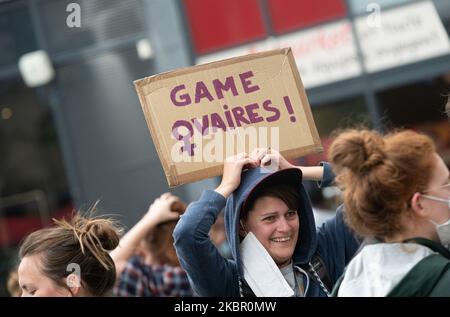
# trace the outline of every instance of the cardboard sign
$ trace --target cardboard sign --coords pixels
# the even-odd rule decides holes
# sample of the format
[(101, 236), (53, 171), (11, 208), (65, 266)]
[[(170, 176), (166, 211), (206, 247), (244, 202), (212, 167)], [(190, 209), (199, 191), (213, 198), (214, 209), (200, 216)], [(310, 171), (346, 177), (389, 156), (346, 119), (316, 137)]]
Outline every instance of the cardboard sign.
[(251, 153), (255, 148), (270, 148), (278, 150), (285, 158), (292, 158), (323, 150), (291, 49), (287, 48), (238, 57), (177, 70), (145, 78), (134, 82), (146, 120), (170, 187), (223, 174), (223, 161), (228, 157), (243, 152)]

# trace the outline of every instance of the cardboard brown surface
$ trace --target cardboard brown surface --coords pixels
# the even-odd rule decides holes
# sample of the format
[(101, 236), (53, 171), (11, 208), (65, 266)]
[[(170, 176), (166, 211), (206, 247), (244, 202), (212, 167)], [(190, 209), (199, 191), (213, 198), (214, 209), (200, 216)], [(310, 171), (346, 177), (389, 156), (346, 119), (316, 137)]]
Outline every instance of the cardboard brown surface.
[(223, 168), (223, 161), (227, 156), (244, 151), (249, 153), (256, 147), (269, 147), (278, 149), (287, 159), (321, 151), (322, 147), (296, 64), (290, 49), (286, 48), (244, 56), (172, 71), (141, 79), (134, 82), (147, 123), (170, 187), (220, 175)]

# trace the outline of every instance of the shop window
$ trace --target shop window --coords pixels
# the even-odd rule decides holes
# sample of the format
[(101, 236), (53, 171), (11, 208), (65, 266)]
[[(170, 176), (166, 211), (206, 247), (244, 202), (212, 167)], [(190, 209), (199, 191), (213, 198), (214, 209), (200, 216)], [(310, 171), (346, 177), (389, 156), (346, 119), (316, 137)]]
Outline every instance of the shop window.
[(29, 226), (24, 225), (23, 230), (13, 224), (8, 231), (11, 236), (5, 236), (5, 231), (0, 234), (0, 249), (6, 244), (16, 245), (26, 232), (25, 228), (34, 228), (34, 225), (41, 225), (52, 217), (59, 209), (71, 204), (71, 200), (62, 157), (50, 109), (34, 90), (27, 88), (19, 81), (0, 82), (1, 91), (0, 96), (0, 145), (1, 152), (0, 159), (0, 224), (16, 223), (13, 221), (26, 222), (21, 217), (27, 218)]
[(260, 39), (266, 36), (266, 32), (258, 0), (217, 0), (213, 1), (193, 0), (184, 0), (188, 21), (192, 34), (193, 42), (195, 50), (198, 54), (202, 54), (255, 40)]
[(0, 82), (1, 91), (0, 96), (0, 141), (2, 152), (0, 156), (0, 197), (13, 195), (36, 189), (42, 189), (67, 190), (67, 183), (57, 136), (49, 106), (37, 94), (35, 90), (27, 88), (18, 80)]
[(306, 156), (301, 160), (307, 165), (316, 165), (321, 161), (327, 161), (327, 151), (332, 141), (332, 135), (335, 131), (353, 127), (362, 127), (371, 128), (371, 120), (365, 104), (364, 97), (360, 96), (358, 97), (332, 102), (312, 108), (313, 117), (321, 140), (324, 151), (320, 153)]
[(10, 270), (14, 265), (18, 244), (27, 234), (50, 223), (52, 218), (60, 218), (70, 215), (73, 208), (61, 153), (56, 132), (49, 105), (44, 101), (43, 95), (38, 95), (36, 90), (27, 88), (18, 80), (0, 81), (0, 231), (0, 296), (6, 296), (5, 282)]
[[(307, 166), (315, 166), (322, 161), (327, 161), (327, 155), (329, 147), (333, 141), (332, 134), (334, 131), (348, 128), (357, 128), (359, 127), (372, 128), (370, 116), (365, 105), (364, 97), (360, 96), (353, 98), (332, 102), (312, 108), (313, 115), (321, 140), (324, 151), (321, 153), (309, 155), (298, 160), (296, 163)], [(308, 192), (312, 202), (317, 224), (333, 215), (337, 207), (342, 203), (341, 194), (338, 188), (333, 186), (320, 190), (315, 182), (303, 182)]]
[(327, 151), (332, 141), (332, 135), (334, 131), (354, 127), (364, 127), (371, 128), (371, 120), (366, 108), (363, 96), (359, 97), (332, 102), (312, 108), (313, 116), (324, 150), (322, 153), (315, 154), (304, 157), (303, 160), (306, 165), (316, 165), (321, 161), (327, 161)]
[[(360, 15), (365, 13), (369, 13), (373, 12), (372, 6), (370, 5), (375, 4), (379, 5), (381, 9), (383, 9), (391, 7), (397, 5), (409, 3), (415, 1), (413, 0), (379, 0), (375, 1), (371, 0), (349, 0), (349, 4), (351, 12), (355, 15)], [(445, 0), (443, 1), (447, 1), (449, 0)]]
[(275, 33), (282, 33), (297, 29), (306, 27), (327, 21), (339, 18), (346, 16), (346, 8), (344, 0), (273, 0), (269, 0), (268, 5), (272, 19), (272, 23)]
[(322, 139), (328, 139), (333, 132), (338, 129), (342, 129), (359, 126), (371, 128), (371, 120), (368, 114), (363, 95), (358, 97), (332, 102), (312, 108), (314, 118), (319, 134)]
[(449, 92), (450, 86), (445, 76), (422, 81), (382, 91), (377, 94), (377, 99), (379, 103), (380, 112), (387, 128), (409, 127), (415, 125), (419, 125), (426, 122), (447, 121), (444, 112), (444, 107), (446, 99), (445, 94)]
[(447, 117), (445, 113), (445, 105), (447, 101), (450, 90), (450, 73), (448, 73), (430, 80), (422, 81), (386, 90), (378, 93), (377, 98), (379, 104), (380, 112), (383, 116), (383, 121), (387, 129), (398, 128), (406, 128), (411, 129), (425, 133), (432, 137), (436, 144), (438, 153), (442, 156), (446, 164), (450, 166), (450, 125)]
[(25, 5), (23, 7), (7, 9), (0, 14), (0, 66), (8, 66), (12, 64), (16, 64), (20, 56), (28, 52), (35, 50), (37, 46), (35, 40), (28, 9)]

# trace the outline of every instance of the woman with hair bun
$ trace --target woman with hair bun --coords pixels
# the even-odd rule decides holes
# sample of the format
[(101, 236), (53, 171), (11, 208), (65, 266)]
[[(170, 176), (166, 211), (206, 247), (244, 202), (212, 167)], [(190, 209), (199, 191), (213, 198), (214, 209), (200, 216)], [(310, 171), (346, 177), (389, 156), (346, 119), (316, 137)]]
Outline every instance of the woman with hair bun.
[(70, 222), (63, 220), (54, 220), (55, 226), (35, 231), (26, 237), (20, 248), (19, 255), (21, 260), (18, 270), (18, 275), (22, 296), (52, 297), (61, 296), (106, 296), (110, 295), (115, 282), (116, 272), (114, 263), (109, 254), (119, 243), (119, 231), (110, 219), (84, 217), (77, 213)]
[(449, 172), (441, 157), (437, 154), (433, 141), (427, 136), (411, 131), (401, 131), (383, 135), (377, 132), (365, 130), (347, 130), (336, 137), (329, 150), (329, 159), (337, 175), (336, 180), (344, 193), (345, 219), (349, 226), (358, 234), (374, 241), (363, 248), (349, 263), (344, 274), (334, 288), (333, 294), (339, 296), (450, 296), (450, 253), (447, 247), (450, 243), (450, 191)]

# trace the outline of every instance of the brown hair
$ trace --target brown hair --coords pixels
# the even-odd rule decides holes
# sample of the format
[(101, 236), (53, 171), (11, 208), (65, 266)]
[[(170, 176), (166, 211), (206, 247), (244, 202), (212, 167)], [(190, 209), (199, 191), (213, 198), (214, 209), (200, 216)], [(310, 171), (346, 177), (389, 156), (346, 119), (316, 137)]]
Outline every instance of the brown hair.
[(7, 283), (7, 289), (11, 297), (20, 297), (22, 293), (22, 291), (19, 284), (17, 268), (16, 266), (15, 268), (11, 270), (8, 276)]
[(446, 109), (446, 113), (449, 120), (450, 120), (450, 95), (449, 95), (445, 109)]
[[(174, 266), (179, 266), (178, 258), (174, 247), (173, 232), (178, 220), (174, 220), (158, 224), (155, 229), (150, 231), (144, 238), (145, 247), (150, 251), (153, 257), (157, 260), (158, 264), (162, 265), (167, 264)], [(183, 214), (186, 208), (186, 204), (184, 202), (176, 200), (170, 207), (171, 210), (179, 213), (180, 215)]]
[(146, 248), (150, 251), (152, 255), (157, 261), (159, 265), (169, 264), (173, 266), (179, 266), (179, 264), (175, 251), (173, 244), (174, 242), (172, 234), (177, 222), (176, 221), (166, 222), (167, 223), (160, 224), (153, 230), (148, 233), (144, 240)]
[(343, 191), (344, 195), (345, 215), (347, 223), (357, 234), (374, 237), (389, 237), (403, 231), (401, 218), (408, 215), (404, 212), (410, 209), (410, 201), (415, 192), (424, 191), (431, 177), (432, 169), (435, 163), (433, 155), (435, 148), (433, 141), (427, 136), (409, 130), (394, 132), (384, 135), (374, 131), (362, 130), (347, 130), (338, 135), (330, 147), (329, 152), (329, 161), (333, 164), (333, 168), (337, 175), (336, 181)]
[(272, 197), (277, 198), (283, 201), (287, 205), (289, 209), (298, 211), (300, 199), (298, 191), (290, 186), (282, 184), (277, 184), (279, 185), (272, 186), (265, 188), (261, 189), (257, 195), (251, 200), (246, 202), (245, 207), (241, 209), (240, 215), (240, 219), (246, 219), (250, 210), (251, 212), (257, 199), (263, 197)]
[(78, 264), (81, 270), (81, 285), (91, 296), (102, 296), (112, 289), (115, 282), (116, 272), (114, 263), (108, 252), (114, 249), (119, 243), (119, 230), (111, 219), (84, 217), (77, 212), (70, 221), (53, 219), (56, 226), (35, 231), (26, 237), (20, 248), (19, 254), (21, 259), (30, 255), (39, 255), (41, 262), (40, 269), (42, 273), (51, 279), (59, 286), (67, 288), (64, 278), (73, 272), (67, 270), (70, 263)]

